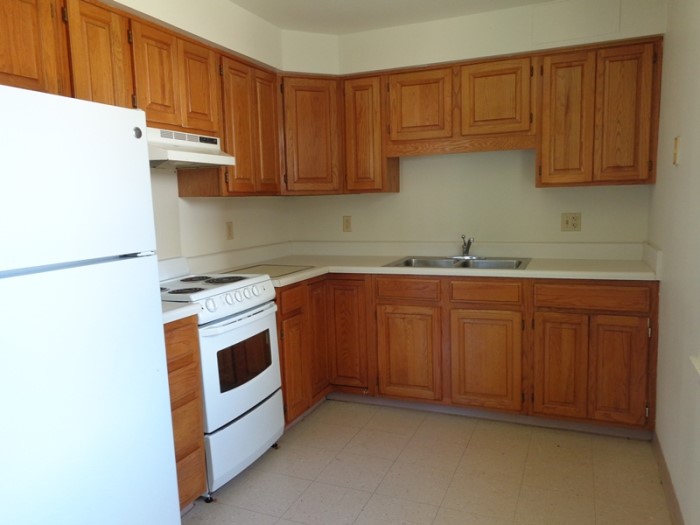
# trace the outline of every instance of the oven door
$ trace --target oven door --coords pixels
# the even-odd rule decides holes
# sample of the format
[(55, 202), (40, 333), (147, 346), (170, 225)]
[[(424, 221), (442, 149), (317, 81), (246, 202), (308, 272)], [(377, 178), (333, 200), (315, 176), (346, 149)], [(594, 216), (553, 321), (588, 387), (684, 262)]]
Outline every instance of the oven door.
[(204, 403), (204, 419), (205, 433), (211, 433), (246, 413), (271, 395), (281, 387), (278, 344), (275, 313), (277, 309), (275, 303), (271, 302), (246, 312), (199, 327), (199, 337), (201, 354)]

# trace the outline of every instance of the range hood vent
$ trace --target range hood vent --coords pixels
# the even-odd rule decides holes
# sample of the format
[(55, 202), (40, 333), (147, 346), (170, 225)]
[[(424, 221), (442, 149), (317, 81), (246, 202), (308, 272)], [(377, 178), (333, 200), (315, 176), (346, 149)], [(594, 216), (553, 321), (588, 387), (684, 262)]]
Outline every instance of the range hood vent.
[(150, 167), (155, 168), (174, 168), (178, 169), (189, 168), (226, 166), (235, 166), (235, 158), (221, 151), (219, 138), (183, 132), (154, 128), (147, 128)]

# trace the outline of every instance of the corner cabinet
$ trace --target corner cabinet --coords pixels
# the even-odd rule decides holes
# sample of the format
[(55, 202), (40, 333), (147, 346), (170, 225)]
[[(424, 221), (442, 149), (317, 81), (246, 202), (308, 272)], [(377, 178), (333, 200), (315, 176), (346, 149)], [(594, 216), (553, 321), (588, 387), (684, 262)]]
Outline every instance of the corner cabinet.
[(284, 133), (286, 153), (286, 172), (284, 179), (283, 193), (293, 194), (336, 193), (341, 191), (342, 169), (342, 130), (340, 126), (339, 81), (334, 78), (320, 78), (290, 77), (284, 76), (283, 80), (284, 114)]
[(173, 428), (180, 507), (184, 508), (206, 492), (206, 481), (201, 376), (198, 327), (196, 315), (164, 325)]
[(132, 53), (129, 41), (129, 19), (114, 10), (81, 0), (67, 0), (68, 20), (70, 39), (71, 60), (75, 97), (101, 103), (131, 108), (135, 103)]
[(533, 414), (570, 417), (651, 428), (653, 424), (653, 408), (655, 376), (655, 354), (650, 351), (655, 342), (658, 284), (642, 282), (618, 283), (601, 282), (591, 283), (554, 283), (537, 282), (534, 286), (534, 357)]
[(58, 0), (3, 0), (0, 5), (0, 84), (61, 95), (71, 95), (71, 87), (65, 30), (60, 19), (61, 5)]
[(629, 45), (609, 47), (570, 53), (560, 53), (543, 57), (541, 72), (542, 111), (537, 182), (538, 186), (651, 183), (655, 180), (655, 157), (660, 81), (660, 69), (657, 64), (660, 51), (660, 41)]

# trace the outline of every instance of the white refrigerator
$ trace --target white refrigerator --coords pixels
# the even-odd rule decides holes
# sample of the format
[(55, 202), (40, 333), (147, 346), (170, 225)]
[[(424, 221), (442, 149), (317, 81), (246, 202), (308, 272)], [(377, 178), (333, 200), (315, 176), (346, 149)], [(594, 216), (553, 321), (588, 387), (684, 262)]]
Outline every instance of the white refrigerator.
[(144, 112), (0, 86), (0, 522), (15, 525), (179, 525), (180, 519), (157, 265)]

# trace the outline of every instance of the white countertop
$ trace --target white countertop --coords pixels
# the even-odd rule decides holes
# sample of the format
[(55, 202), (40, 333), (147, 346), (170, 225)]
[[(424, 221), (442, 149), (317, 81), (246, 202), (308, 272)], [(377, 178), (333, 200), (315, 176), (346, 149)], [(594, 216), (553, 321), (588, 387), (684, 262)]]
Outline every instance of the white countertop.
[[(272, 279), (274, 287), (281, 287), (328, 273), (342, 273), (457, 276), (575, 279), (628, 280), (657, 280), (656, 274), (645, 262), (638, 260), (562, 259), (532, 258), (525, 269), (473, 269), (461, 268), (455, 269), (437, 268), (387, 267), (385, 265), (401, 258), (394, 256), (351, 256), (291, 255), (284, 257), (262, 261), (258, 264), (308, 266), (312, 268)], [(221, 271), (231, 271), (237, 267), (232, 267)]]
[(163, 324), (165, 324), (179, 320), (193, 315), (197, 315), (200, 309), (200, 306), (196, 304), (171, 302), (167, 302), (161, 301), (163, 316)]

